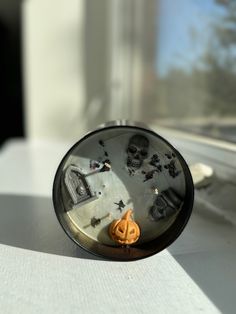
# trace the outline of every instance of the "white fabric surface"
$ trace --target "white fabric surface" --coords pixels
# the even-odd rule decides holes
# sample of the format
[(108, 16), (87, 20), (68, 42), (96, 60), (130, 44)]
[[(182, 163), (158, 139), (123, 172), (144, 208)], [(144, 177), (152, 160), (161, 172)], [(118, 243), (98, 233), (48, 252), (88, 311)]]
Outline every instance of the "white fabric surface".
[(175, 260), (167, 251), (150, 258), (141, 261), (124, 263), (73, 258), (38, 253), (0, 245), (0, 254), (1, 258), (0, 271), (1, 284), (0, 289), (0, 305), (2, 313), (133, 313), (196, 313), (200, 312), (209, 313), (219, 313), (217, 309)]
[[(84, 257), (79, 258), (56, 255), (33, 251), (0, 244), (0, 313), (173, 313), (234, 313), (235, 302), (234, 297), (236, 275), (235, 271), (236, 255), (234, 240), (236, 235), (234, 227), (223, 221), (196, 208), (189, 224), (179, 239), (168, 249), (152, 257), (134, 262), (114, 262)], [(0, 157), (0, 194), (44, 196), (50, 197), (54, 173), (59, 162), (71, 143), (62, 144), (37, 142), (13, 141), (4, 147)], [(14, 225), (18, 221), (13, 221), (9, 227), (14, 233)]]

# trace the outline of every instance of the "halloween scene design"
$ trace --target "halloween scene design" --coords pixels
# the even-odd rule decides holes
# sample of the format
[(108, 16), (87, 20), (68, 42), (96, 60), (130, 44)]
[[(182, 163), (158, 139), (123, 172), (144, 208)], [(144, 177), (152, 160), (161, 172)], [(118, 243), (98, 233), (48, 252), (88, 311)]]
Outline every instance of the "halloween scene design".
[(183, 170), (174, 150), (158, 136), (140, 129), (140, 130), (124, 129), (108, 129), (103, 132), (96, 132), (80, 142), (75, 146), (65, 161), (61, 178), (62, 203), (68, 217), (75, 228), (93, 240), (109, 246), (129, 247), (150, 241), (160, 236), (172, 225), (182, 208), (185, 196), (185, 181)]

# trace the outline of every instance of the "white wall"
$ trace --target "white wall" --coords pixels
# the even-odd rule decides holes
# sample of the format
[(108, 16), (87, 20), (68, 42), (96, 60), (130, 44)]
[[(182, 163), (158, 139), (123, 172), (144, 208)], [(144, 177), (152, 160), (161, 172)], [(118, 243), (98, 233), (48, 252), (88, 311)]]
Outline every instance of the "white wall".
[(150, 12), (156, 0), (150, 0), (147, 9), (145, 0), (49, 0), (26, 0), (23, 7), (24, 70), (26, 114), (26, 135), (31, 138), (43, 138), (78, 139), (86, 132), (109, 120), (125, 119), (145, 121), (148, 101), (144, 87), (149, 84), (148, 74), (153, 66), (153, 57), (147, 62), (147, 53), (153, 52), (154, 28), (155, 14)]
[(26, 119), (25, 124), (27, 136), (31, 138), (77, 138), (84, 130), (83, 118), (84, 98), (83, 61), (82, 49), (84, 24), (83, 22), (84, 0), (26, 0), (23, 5), (23, 39), (24, 71), (25, 93), (25, 111)]

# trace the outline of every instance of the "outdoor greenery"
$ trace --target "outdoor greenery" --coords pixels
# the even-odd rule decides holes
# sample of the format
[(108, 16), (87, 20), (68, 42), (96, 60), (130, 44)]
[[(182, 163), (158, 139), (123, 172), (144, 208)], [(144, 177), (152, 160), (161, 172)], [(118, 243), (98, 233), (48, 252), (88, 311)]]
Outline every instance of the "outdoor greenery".
[[(177, 66), (170, 68), (165, 77), (157, 77), (156, 82), (155, 97), (158, 105), (155, 108), (156, 112), (155, 116), (162, 118), (166, 117), (171, 118), (196, 118), (200, 117), (204, 118), (213, 117), (217, 118), (224, 117), (231, 117), (236, 116), (236, 1), (215, 1), (217, 5), (222, 7), (225, 13), (209, 22), (207, 31), (209, 34), (207, 43), (204, 43), (204, 48), (203, 52), (195, 64), (194, 64), (187, 70)], [(201, 41), (201, 36), (198, 36), (198, 44), (203, 44)], [(154, 113), (151, 111), (152, 118)]]

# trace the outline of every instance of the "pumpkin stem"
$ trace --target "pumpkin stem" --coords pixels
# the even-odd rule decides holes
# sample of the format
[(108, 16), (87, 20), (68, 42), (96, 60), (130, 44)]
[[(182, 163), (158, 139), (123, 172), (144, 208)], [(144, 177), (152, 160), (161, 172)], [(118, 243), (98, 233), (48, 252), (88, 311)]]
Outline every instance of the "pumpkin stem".
[(131, 220), (131, 216), (133, 211), (131, 210), (133, 209), (128, 209), (124, 215), (123, 215), (122, 219), (127, 220)]

